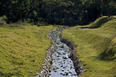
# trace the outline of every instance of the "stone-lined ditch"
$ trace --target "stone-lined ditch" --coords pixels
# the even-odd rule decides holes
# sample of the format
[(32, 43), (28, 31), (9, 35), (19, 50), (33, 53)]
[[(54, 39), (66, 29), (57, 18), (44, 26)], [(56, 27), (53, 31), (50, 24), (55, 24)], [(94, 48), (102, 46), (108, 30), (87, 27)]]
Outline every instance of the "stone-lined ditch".
[(67, 27), (60, 27), (62, 28), (55, 29), (50, 31), (49, 36), (48, 34), (48, 38), (52, 40), (52, 47), (51, 45), (50, 49), (47, 50), (47, 56), (45, 60), (45, 64), (43, 66), (43, 70), (40, 72), (42, 73), (34, 77), (78, 77), (78, 75), (80, 75), (83, 71), (83, 67), (82, 69), (81, 64), (78, 58), (73, 51), (74, 50), (76, 46), (71, 42), (67, 40), (62, 38), (61, 34), (62, 30), (63, 30)]

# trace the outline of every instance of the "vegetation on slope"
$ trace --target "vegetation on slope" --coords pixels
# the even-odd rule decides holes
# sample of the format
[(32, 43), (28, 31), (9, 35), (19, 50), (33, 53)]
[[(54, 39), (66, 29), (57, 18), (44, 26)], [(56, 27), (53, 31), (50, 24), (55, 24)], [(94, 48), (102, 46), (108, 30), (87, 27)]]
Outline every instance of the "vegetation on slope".
[[(115, 77), (116, 75), (116, 19), (112, 19), (108, 21), (104, 22), (101, 22), (102, 21), (106, 21), (102, 19), (103, 18), (105, 17), (103, 17), (101, 18), (98, 19), (98, 20), (87, 26), (93, 27), (93, 24), (97, 26), (97, 25), (100, 27), (98, 28), (91, 28), (87, 27), (89, 28), (83, 26), (83, 27), (76, 26), (63, 31), (63, 37), (67, 39), (72, 41), (73, 42), (77, 45), (77, 49), (76, 47), (75, 51), (79, 57), (82, 62), (82, 64), (85, 70), (83, 74), (79, 77)], [(100, 21), (100, 23), (101, 24), (97, 24), (99, 23)]]
[(51, 46), (50, 41), (47, 37), (49, 30), (55, 28), (52, 26), (36, 26), (27, 24), (23, 25), (25, 24), (13, 23), (15, 24), (6, 24), (7, 27), (2, 27), (2, 25), (0, 25), (0, 77), (32, 77), (32, 76), (37, 74), (38, 71), (39, 73), (42, 68), (42, 64), (44, 63), (44, 59), (46, 56), (46, 50)]
[[(115, 22), (116, 18), (115, 16), (108, 17), (106, 16), (104, 16), (99, 18), (88, 26), (90, 26), (90, 28), (97, 28), (102, 27), (107, 28), (108, 27), (112, 28), (116, 28), (115, 23), (116, 25), (116, 20)], [(111, 20), (111, 21), (110, 22), (110, 20)]]

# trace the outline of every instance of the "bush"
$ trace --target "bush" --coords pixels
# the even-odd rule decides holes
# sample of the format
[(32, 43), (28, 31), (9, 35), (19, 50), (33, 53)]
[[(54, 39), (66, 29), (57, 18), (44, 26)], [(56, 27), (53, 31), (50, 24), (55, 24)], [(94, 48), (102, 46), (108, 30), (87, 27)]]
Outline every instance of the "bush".
[(0, 16), (0, 26), (2, 26), (6, 25), (6, 24), (7, 17), (6, 16), (2, 16), (1, 18)]

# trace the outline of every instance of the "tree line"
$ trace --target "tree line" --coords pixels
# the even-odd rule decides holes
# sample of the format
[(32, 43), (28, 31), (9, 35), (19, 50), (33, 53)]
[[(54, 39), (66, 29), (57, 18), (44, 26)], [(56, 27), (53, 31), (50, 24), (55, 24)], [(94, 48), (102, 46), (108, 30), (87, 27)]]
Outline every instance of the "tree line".
[(112, 15), (116, 15), (116, 0), (0, 0), (0, 16), (1, 16), (5, 15), (7, 18), (7, 22), (10, 23), (10, 22), (25, 21), (34, 22), (35, 24), (39, 21), (40, 22), (47, 22), (48, 24), (52, 24), (69, 25), (86, 24), (87, 24), (93, 21), (97, 18), (101, 16), (106, 15), (110, 17)]

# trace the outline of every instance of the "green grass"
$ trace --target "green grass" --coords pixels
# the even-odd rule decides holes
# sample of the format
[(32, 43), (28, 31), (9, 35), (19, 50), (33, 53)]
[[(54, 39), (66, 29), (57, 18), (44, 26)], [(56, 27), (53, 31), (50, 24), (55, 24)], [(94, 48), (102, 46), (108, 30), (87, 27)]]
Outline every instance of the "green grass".
[(44, 59), (46, 56), (46, 51), (50, 46), (51, 45), (50, 41), (47, 37), (49, 30), (53, 29), (55, 27), (51, 26), (37, 26), (26, 24), (22, 26), (22, 24), (7, 24), (6, 27), (0, 27), (0, 77), (31, 77), (37, 74), (38, 71), (39, 73), (41, 69), (42, 71), (42, 64), (44, 63)]
[(90, 23), (90, 28), (98, 28), (105, 24), (107, 22), (111, 20), (111, 21), (116, 19), (116, 17), (114, 16), (109, 17), (105, 16), (98, 18), (97, 20), (92, 23)]
[[(77, 48), (75, 50), (76, 54), (80, 57), (79, 58), (82, 62), (82, 64), (85, 70), (83, 74), (79, 77), (115, 77), (116, 73), (116, 20), (114, 19), (112, 19), (100, 25), (98, 29), (98, 27), (96, 28), (82, 28), (79, 26), (77, 26), (64, 30), (62, 34), (63, 34), (63, 37), (67, 39), (72, 41), (73, 42), (77, 45)], [(102, 20), (97, 21), (99, 20), (96, 21), (92, 23), (96, 23), (97, 23)], [(89, 24), (91, 25), (86, 25), (91, 27), (93, 24)], [(98, 24), (95, 24), (96, 25)]]

